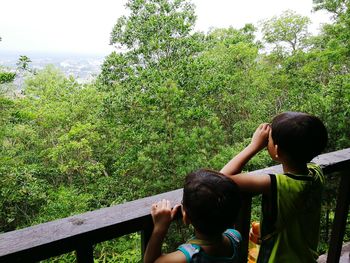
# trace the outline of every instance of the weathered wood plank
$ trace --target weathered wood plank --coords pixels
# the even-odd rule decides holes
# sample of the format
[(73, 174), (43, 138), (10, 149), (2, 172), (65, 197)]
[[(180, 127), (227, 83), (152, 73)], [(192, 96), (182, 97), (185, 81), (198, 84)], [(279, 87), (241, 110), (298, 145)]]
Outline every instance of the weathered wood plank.
[(347, 169), (349, 169), (350, 165), (350, 148), (349, 148), (329, 153), (327, 153), (319, 156), (314, 159), (313, 160), (313, 161), (321, 166), (325, 174), (330, 173), (335, 171), (339, 171)]
[[(348, 242), (343, 245), (339, 261), (338, 263), (350, 263), (350, 242)], [(326, 263), (327, 261), (327, 254), (323, 254), (318, 258), (317, 263)]]
[(93, 244), (107, 240), (130, 233), (140, 231), (149, 226), (151, 218), (150, 213), (151, 204), (163, 198), (169, 199), (174, 203), (181, 203), (182, 195), (182, 188), (174, 191), (169, 192), (106, 208), (101, 209), (70, 217), (38, 225), (15, 231), (8, 232), (0, 235), (0, 261), (7, 262), (13, 262), (17, 258), (38, 260), (75, 250), (78, 244), (87, 240)]
[[(350, 168), (350, 148), (332, 152), (320, 155), (311, 161), (321, 166), (324, 171), (325, 174), (327, 174), (335, 171), (339, 171)], [(277, 166), (273, 166), (254, 171), (250, 172), (252, 174), (262, 174), (281, 173), (283, 170), (281, 165), (275, 165)]]

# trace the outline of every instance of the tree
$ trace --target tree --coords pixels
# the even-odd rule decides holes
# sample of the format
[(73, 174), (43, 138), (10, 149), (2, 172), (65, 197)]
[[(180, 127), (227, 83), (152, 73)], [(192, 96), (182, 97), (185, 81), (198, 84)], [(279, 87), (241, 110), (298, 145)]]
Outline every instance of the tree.
[(163, 70), (161, 74), (167, 74), (184, 61), (185, 61), (200, 49), (200, 44), (201, 34), (190, 34), (193, 29), (195, 20), (194, 9), (193, 5), (186, 0), (129, 0), (126, 5), (130, 12), (129, 16), (123, 16), (118, 19), (111, 34), (110, 43), (124, 52), (114, 52), (106, 58), (105, 62), (102, 67), (102, 73), (99, 79), (106, 83), (125, 82), (135, 77), (139, 77), (142, 70), (151, 67)]
[[(206, 35), (206, 40), (215, 45), (219, 44), (223, 44), (226, 46), (233, 45), (242, 42), (248, 43), (252, 45), (260, 45), (260, 42), (258, 42), (254, 43), (255, 38), (255, 34), (257, 30), (257, 28), (252, 24), (246, 24), (243, 28), (239, 29), (236, 29), (232, 27), (226, 28), (217, 28), (210, 30), (207, 36)], [(210, 48), (214, 45), (209, 44), (209, 48)]]
[(29, 70), (29, 63), (31, 63), (32, 62), (29, 57), (25, 56), (26, 55), (21, 55), (18, 60), (16, 64), (19, 70), (25, 71)]
[[(263, 101), (267, 99), (267, 94), (264, 90), (268, 88), (270, 92), (275, 88), (266, 86), (268, 73), (265, 67), (263, 75), (258, 66), (260, 43), (255, 42), (254, 27), (249, 24), (240, 29), (229, 28), (227, 29), (216, 29), (208, 33), (207, 37), (208, 45), (205, 50), (198, 57), (198, 63), (201, 67), (192, 78), (198, 80), (195, 91), (191, 96), (196, 99), (197, 103), (209, 106), (219, 119), (225, 133), (225, 142), (230, 144), (234, 142), (241, 141), (246, 135), (246, 133), (253, 129), (256, 124), (266, 113)], [(261, 101), (261, 107), (257, 112), (252, 104), (253, 98)]]
[(193, 5), (185, 0), (129, 0), (125, 6), (130, 10), (130, 15), (120, 17), (115, 25), (111, 34), (110, 43), (128, 51), (132, 52), (138, 66), (145, 66), (150, 63), (157, 63), (161, 60), (171, 58), (176, 59), (186, 54), (186, 50), (180, 48), (179, 44), (189, 35), (194, 26), (195, 18)]
[(335, 18), (340, 15), (344, 13), (348, 8), (350, 3), (349, 0), (313, 0), (314, 6), (314, 10), (316, 11), (324, 9), (325, 10), (334, 14)]
[[(193, 26), (194, 18), (192, 6), (184, 1), (147, 0), (141, 1), (128, 1), (130, 16), (120, 18), (112, 33), (111, 42), (123, 48), (125, 52), (113, 52), (104, 62), (100, 78), (108, 95), (105, 101), (103, 115), (116, 135), (116, 152), (113, 174), (124, 188), (133, 191), (134, 187), (138, 188), (138, 197), (182, 185), (182, 175), (200, 166), (207, 166), (208, 160), (217, 153), (222, 146), (245, 138), (268, 111), (268, 106), (261, 105), (258, 111), (254, 111), (255, 100), (269, 102), (267, 81), (257, 69), (259, 43), (255, 43), (255, 27), (249, 24), (238, 30), (232, 28), (213, 30), (207, 37), (203, 34), (192, 34), (190, 30)], [(153, 185), (143, 185), (142, 181), (154, 181)], [(126, 198), (131, 195), (128, 191), (120, 194)], [(214, 135), (220, 133), (219, 137)]]
[(320, 82), (322, 87), (318, 97), (323, 106), (323, 110), (322, 115), (329, 129), (329, 147), (332, 149), (338, 149), (350, 146), (350, 140), (348, 135), (350, 114), (349, 110), (350, 106), (350, 91), (349, 87), (350, 71), (350, 0), (314, 0), (315, 10), (319, 10), (324, 9), (334, 14), (333, 18), (335, 22), (323, 26), (321, 33), (314, 41), (314, 47), (310, 53), (313, 59), (309, 64), (309, 68), (313, 69), (311, 77)]
[(46, 202), (47, 194), (46, 196), (47, 184), (42, 180), (35, 178), (33, 171), (27, 168), (14, 166), (12, 167), (0, 167), (0, 174), (0, 232), (9, 231), (30, 224), (33, 217), (37, 214), (40, 207), (42, 205)]
[[(96, 87), (79, 85), (74, 79), (65, 77), (63, 73), (52, 67), (48, 67), (27, 79), (24, 91), (24, 97), (15, 104), (17, 108), (11, 111), (7, 119), (7, 130), (4, 126), (4, 137), (0, 136), (0, 139), (4, 138), (6, 142), (0, 150), (0, 162), (5, 159), (8, 166), (11, 162), (26, 166), (35, 165), (39, 174), (42, 167), (45, 175), (47, 170), (55, 171), (61, 175), (52, 176), (51, 180), (55, 182), (74, 181), (83, 181), (93, 173), (97, 176), (103, 174), (105, 161), (104, 154), (104, 145), (100, 143), (102, 133), (105, 141), (108, 133), (101, 124), (101, 120), (95, 115), (100, 113), (103, 100), (103, 94), (97, 91)], [(96, 152), (99, 152), (99, 158), (96, 160)]]
[(285, 43), (290, 47), (292, 52), (293, 52), (304, 47), (305, 41), (309, 35), (307, 28), (311, 21), (308, 17), (305, 17), (297, 14), (293, 11), (287, 9), (281, 16), (277, 17), (276, 16), (271, 19), (267, 20), (263, 22), (262, 27), (263, 39), (268, 43), (273, 44), (277, 47), (281, 47), (281, 43)]
[(12, 72), (8, 72), (0, 71), (0, 84), (2, 84), (9, 83), (13, 81), (16, 75), (16, 73)]

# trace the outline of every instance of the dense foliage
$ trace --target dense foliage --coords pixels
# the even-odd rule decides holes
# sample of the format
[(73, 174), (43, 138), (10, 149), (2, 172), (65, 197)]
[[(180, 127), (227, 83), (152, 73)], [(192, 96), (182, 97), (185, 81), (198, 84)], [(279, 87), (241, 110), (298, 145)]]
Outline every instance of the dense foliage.
[[(106, 57), (96, 82), (86, 85), (79, 84), (71, 77), (66, 77), (58, 70), (51, 66), (27, 76), (23, 96), (15, 97), (0, 93), (0, 231), (7, 231), (162, 192), (181, 187), (185, 174), (200, 167), (220, 169), (231, 156), (243, 148), (257, 125), (270, 120), (275, 114), (288, 110), (309, 112), (318, 116), (326, 123), (330, 136), (328, 151), (349, 147), (350, 107), (350, 24), (349, 1), (321, 0), (315, 1), (316, 8), (328, 10), (334, 14), (333, 22), (325, 26), (319, 36), (311, 36), (307, 31), (309, 19), (288, 11), (261, 24), (263, 41), (256, 41), (257, 28), (249, 23), (241, 29), (230, 28), (214, 29), (205, 34), (193, 32), (195, 17), (193, 4), (185, 0), (129, 0), (126, 5), (130, 15), (119, 18), (111, 34), (111, 43), (122, 50)], [(99, 249), (99, 259), (120, 262), (127, 257), (136, 258), (138, 236), (133, 235), (114, 245), (108, 244)], [(267, 155), (262, 153), (251, 161), (246, 169), (256, 169), (272, 164)], [(13, 73), (0, 72), (1, 83), (13, 81)], [(28, 70), (29, 58), (22, 55), (17, 67)], [(327, 240), (327, 232), (322, 239)]]

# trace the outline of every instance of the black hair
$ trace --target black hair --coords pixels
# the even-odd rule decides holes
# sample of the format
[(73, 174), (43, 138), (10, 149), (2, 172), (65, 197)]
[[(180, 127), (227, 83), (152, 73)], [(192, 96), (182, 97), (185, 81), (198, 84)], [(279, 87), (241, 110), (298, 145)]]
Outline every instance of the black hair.
[(205, 169), (201, 169), (187, 175), (185, 182), (183, 196), (183, 208), (195, 229), (201, 233), (208, 236), (216, 236), (224, 232), (228, 228), (233, 226), (238, 215), (241, 204), (241, 200), (238, 186), (230, 179), (218, 172)]
[(273, 118), (271, 126), (271, 134), (274, 144), (278, 145), (278, 149), (285, 154), (294, 162), (303, 163), (307, 163), (322, 152), (326, 146), (328, 138), (328, 134), (326, 128), (320, 119), (307, 113), (297, 112), (285, 112)]

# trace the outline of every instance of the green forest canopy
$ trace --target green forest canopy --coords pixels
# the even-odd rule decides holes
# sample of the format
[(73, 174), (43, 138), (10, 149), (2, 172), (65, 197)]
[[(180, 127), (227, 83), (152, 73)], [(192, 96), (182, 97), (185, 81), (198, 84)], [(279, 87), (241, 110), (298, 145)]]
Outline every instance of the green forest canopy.
[[(201, 167), (220, 169), (231, 156), (242, 149), (259, 123), (269, 121), (275, 115), (283, 111), (302, 111), (317, 115), (326, 123), (330, 137), (328, 151), (349, 147), (350, 107), (350, 22), (349, 0), (314, 0), (316, 10), (325, 9), (333, 14), (333, 22), (324, 26), (318, 36), (309, 35), (307, 28), (310, 20), (291, 11), (265, 21), (259, 26), (263, 34), (263, 41), (256, 40), (257, 27), (248, 23), (241, 29), (229, 28), (214, 29), (207, 33), (194, 32), (195, 19), (194, 6), (188, 0), (129, 0), (126, 5), (130, 12), (127, 16), (120, 17), (113, 29), (110, 39), (111, 45), (125, 49), (124, 53), (114, 52), (106, 57), (97, 80), (90, 84), (78, 84), (74, 78), (66, 76), (51, 65), (43, 70), (27, 75), (22, 97), (11, 97), (0, 91), (0, 231), (7, 231), (159, 193), (181, 187), (185, 174)], [(246, 168), (252, 170), (273, 164), (266, 154), (260, 154)], [(0, 74), (2, 92), (16, 76), (3, 70)], [(31, 59), (27, 58), (21, 65), (25, 71)], [(271, 52), (266, 51), (267, 44), (273, 47)], [(120, 249), (124, 250), (129, 246), (124, 244)]]

